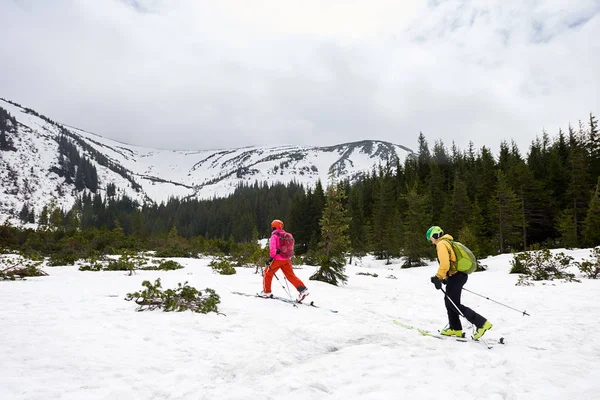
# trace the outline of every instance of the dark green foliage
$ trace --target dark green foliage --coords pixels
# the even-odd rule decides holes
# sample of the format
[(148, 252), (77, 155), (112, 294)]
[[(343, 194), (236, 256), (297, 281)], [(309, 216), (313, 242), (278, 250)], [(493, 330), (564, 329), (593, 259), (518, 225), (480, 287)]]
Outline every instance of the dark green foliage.
[(134, 252), (135, 251), (127, 250), (117, 259), (115, 260), (109, 260), (108, 264), (105, 268), (106, 271), (129, 271), (131, 276), (136, 269), (142, 269), (148, 262), (147, 258)]
[(213, 289), (207, 288), (202, 292), (193, 287), (189, 286), (187, 281), (183, 284), (179, 283), (176, 289), (161, 290), (161, 282), (159, 277), (153, 284), (146, 280), (142, 284), (145, 290), (126, 294), (125, 301), (133, 301), (139, 306), (135, 311), (143, 311), (161, 309), (165, 312), (180, 312), (188, 310), (198, 313), (206, 314), (210, 312), (219, 313), (218, 308), (220, 301), (220, 296)]
[(227, 260), (223, 258), (216, 260), (212, 260), (209, 264), (214, 272), (216, 272), (222, 275), (231, 275), (236, 274), (236, 270), (231, 263)]
[(320, 258), (319, 253), (315, 250), (309, 250), (301, 259), (301, 263), (306, 265), (313, 266), (318, 266), (320, 262)]
[(66, 135), (62, 134), (57, 138), (59, 152), (58, 159), (58, 166), (50, 169), (58, 175), (65, 178), (66, 183), (74, 183), (77, 191), (80, 191), (86, 188), (95, 193), (98, 187), (98, 179), (96, 169), (87, 157), (81, 157), (78, 149)]
[(348, 210), (350, 216), (349, 233), (351, 244), (351, 249), (352, 255), (360, 257), (366, 255), (369, 245), (367, 230), (366, 218), (364, 212), (364, 205), (363, 194), (358, 190), (350, 191)]
[(388, 167), (384, 169), (380, 169), (379, 178), (373, 183), (373, 196), (374, 202), (372, 208), (372, 248), (377, 259), (385, 259), (389, 262), (390, 256), (397, 255), (398, 237), (393, 237), (397, 232), (398, 227), (394, 225), (395, 210), (394, 181), (391, 174), (391, 169)]
[(556, 229), (560, 235), (560, 242), (563, 247), (569, 248), (573, 248), (577, 247), (578, 242), (578, 238), (576, 224), (575, 214), (572, 209), (565, 209), (560, 212), (556, 219)]
[(144, 270), (159, 270), (168, 271), (180, 269), (184, 268), (181, 264), (173, 260), (162, 260), (158, 262), (158, 265), (154, 265), (148, 266), (141, 268)]
[(573, 274), (565, 271), (570, 264), (573, 258), (562, 253), (563, 252), (553, 255), (548, 248), (540, 248), (540, 245), (535, 245), (532, 250), (516, 254), (511, 262), (512, 267), (510, 273), (517, 273), (525, 275), (530, 279), (535, 281), (544, 280), (564, 279), (568, 281), (576, 281)]
[(52, 267), (56, 266), (60, 266), (73, 265), (76, 263), (79, 258), (76, 254), (68, 252), (58, 252), (51, 254), (49, 259), (47, 265)]
[(361, 275), (374, 277), (378, 277), (378, 274), (374, 273), (362, 272), (357, 272), (356, 275)]
[(402, 267), (407, 268), (426, 265), (422, 258), (431, 258), (432, 245), (425, 238), (425, 233), (431, 225), (431, 218), (426, 206), (428, 203), (428, 199), (427, 195), (420, 195), (416, 188), (412, 188), (405, 197), (407, 205), (406, 212), (404, 218), (404, 253), (406, 260)]
[(158, 249), (155, 255), (157, 257), (183, 257), (181, 258), (191, 257), (192, 255), (188, 241), (178, 235), (177, 229), (174, 225), (169, 233), (163, 246)]
[(511, 188), (505, 175), (500, 169), (497, 173), (497, 183), (494, 193), (490, 200), (489, 205), (491, 220), (491, 226), (494, 231), (494, 235), (497, 239), (498, 248), (500, 253), (503, 253), (506, 248), (514, 249), (515, 248), (521, 248), (521, 236), (523, 224), (521, 208), (521, 204), (517, 196)]
[(15, 118), (6, 110), (0, 106), (0, 151), (16, 151), (14, 144), (13, 137), (16, 133), (17, 129), (17, 122)]
[(590, 254), (591, 258), (590, 260), (585, 259), (580, 263), (578, 263), (578, 267), (581, 273), (585, 275), (588, 278), (593, 279), (597, 279), (600, 275), (600, 247), (595, 247), (597, 248), (592, 249)]
[(327, 255), (321, 254), (318, 259), (319, 261), (319, 268), (309, 279), (328, 283), (336, 286), (340, 283), (344, 283), (347, 281), (347, 277), (344, 272), (346, 263), (345, 257), (341, 255)]
[(316, 280), (336, 285), (346, 282), (345, 267), (346, 263), (345, 254), (349, 248), (350, 241), (348, 236), (349, 222), (349, 218), (344, 203), (346, 196), (345, 192), (342, 186), (334, 183), (328, 187), (325, 207), (320, 221), (322, 241), (319, 244), (319, 262), (320, 268), (308, 279)]
[(28, 277), (48, 276), (48, 274), (41, 269), (42, 261), (35, 259), (30, 259), (22, 255), (16, 258), (0, 257), (0, 280), (23, 280)]
[(600, 243), (600, 176), (598, 176), (597, 183), (594, 193), (590, 201), (585, 219), (583, 225), (583, 240), (585, 244), (591, 246)]
[[(534, 141), (526, 154), (521, 155), (515, 144), (502, 141), (497, 157), (485, 146), (478, 150), (472, 142), (464, 153), (453, 144), (450, 155), (441, 141), (436, 141), (431, 152), (423, 134), (419, 136), (418, 154), (408, 154), (403, 163), (393, 159), (352, 184), (347, 181), (338, 183), (347, 195), (340, 203), (349, 217), (347, 233), (349, 241), (345, 253), (352, 257), (371, 253), (390, 262), (393, 258), (406, 257), (408, 266), (417, 265), (434, 255), (432, 248), (424, 239), (424, 231), (432, 224), (438, 225), (468, 246), (478, 258), (509, 251), (523, 251), (536, 243), (548, 248), (594, 246), (600, 245), (597, 196), (599, 154), (597, 118), (590, 114), (589, 124), (580, 123), (578, 130), (569, 125), (568, 132), (559, 131), (555, 139), (545, 132)], [(111, 164), (78, 141), (70, 131), (64, 130), (59, 140), (61, 158), (56, 171), (79, 188), (85, 188), (71, 210), (63, 210), (50, 203), (35, 212), (29, 203), (16, 212), (23, 222), (39, 221), (40, 229), (34, 230), (5, 226), (0, 227), (0, 246), (43, 256), (55, 254), (53, 262), (68, 262), (87, 257), (92, 250), (102, 254), (118, 254), (124, 250), (139, 251), (156, 250), (159, 257), (194, 257), (200, 254), (228, 257), (237, 266), (259, 265), (265, 254), (254, 246), (258, 238), (269, 238), (271, 219), (284, 219), (286, 229), (295, 235), (297, 259), (311, 265), (321, 265), (322, 221), (326, 200), (321, 183), (310, 189), (296, 183), (270, 185), (257, 183), (240, 185), (230, 197), (208, 200), (170, 198), (167, 202), (137, 204), (113, 184), (108, 184), (106, 196), (94, 191), (92, 161), (101, 165)]]
[(257, 241), (252, 241), (245, 243), (236, 243), (231, 250), (231, 261), (238, 267), (246, 267), (250, 266), (259, 267), (264, 266), (269, 256), (267, 248), (261, 248)]

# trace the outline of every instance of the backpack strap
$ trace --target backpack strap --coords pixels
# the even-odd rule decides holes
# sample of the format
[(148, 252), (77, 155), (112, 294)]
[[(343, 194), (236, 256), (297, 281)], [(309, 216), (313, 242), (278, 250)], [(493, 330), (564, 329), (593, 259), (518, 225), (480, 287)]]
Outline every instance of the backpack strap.
[[(449, 252), (450, 269), (454, 271), (457, 271), (457, 254), (455, 250), (454, 251), (453, 241), (452, 241), (448, 239), (441, 239), (447, 244), (448, 254)], [(454, 256), (455, 260), (452, 260), (452, 254), (454, 254)]]

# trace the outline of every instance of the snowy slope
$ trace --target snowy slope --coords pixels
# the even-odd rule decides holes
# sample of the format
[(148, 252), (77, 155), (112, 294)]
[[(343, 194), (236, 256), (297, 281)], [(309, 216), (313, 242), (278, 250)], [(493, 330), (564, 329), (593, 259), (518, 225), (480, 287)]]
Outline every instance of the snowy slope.
[[(369, 140), (326, 147), (296, 146), (265, 146), (197, 151), (174, 151), (153, 149), (123, 144), (79, 129), (49, 121), (33, 114), (23, 107), (0, 99), (0, 106), (8, 111), (18, 121), (18, 130), (14, 136), (16, 151), (0, 151), (0, 181), (3, 187), (0, 191), (0, 220), (10, 214), (18, 213), (26, 201), (38, 210), (52, 199), (57, 199), (60, 206), (67, 207), (73, 204), (76, 192), (54, 173), (49, 170), (58, 163), (58, 145), (54, 139), (60, 134), (61, 129), (67, 129), (70, 139), (77, 147), (81, 155), (89, 158), (97, 169), (101, 194), (109, 183), (115, 183), (119, 191), (141, 202), (148, 200), (159, 202), (167, 200), (171, 196), (206, 198), (228, 196), (241, 183), (287, 183), (293, 181), (313, 188), (319, 178), (325, 186), (332, 176), (340, 179), (347, 178), (354, 180), (378, 166), (397, 159), (402, 161), (413, 152), (406, 147), (382, 141)], [(112, 164), (125, 171), (126, 176), (119, 174), (98, 162), (95, 152), (105, 157)], [(58, 192), (59, 185), (63, 187), (65, 193), (62, 197)], [(9, 176), (11, 170), (17, 179)]]
[[(476, 341), (464, 343), (427, 337), (392, 324), (392, 318), (434, 331), (443, 328), (447, 320), (442, 295), (429, 281), (437, 265), (402, 270), (399, 263), (388, 266), (371, 259), (347, 268), (348, 284), (340, 288), (308, 280), (315, 267), (301, 266), (295, 272), (306, 283), (316, 304), (337, 309), (339, 313), (303, 306), (296, 308), (280, 301), (238, 296), (230, 291), (256, 292), (261, 289), (261, 277), (251, 269), (238, 269), (236, 275), (225, 276), (213, 274), (206, 259), (179, 259), (187, 268), (170, 272), (142, 271), (131, 277), (122, 272), (80, 272), (74, 267), (45, 268), (51, 276), (2, 283), (0, 322), (0, 398), (5, 399), (316, 399), (534, 399), (597, 399), (600, 392), (600, 355), (598, 281), (584, 279), (581, 283), (545, 282), (529, 287), (515, 286), (518, 276), (508, 274), (510, 254), (483, 260), (490, 270), (471, 275), (466, 288), (531, 314), (529, 317), (464, 291), (462, 301), (489, 319), (495, 326), (484, 337), (490, 344), (504, 336), (506, 345), (496, 345), (490, 350)], [(160, 277), (165, 288), (187, 281), (199, 289), (214, 288), (221, 297), (220, 311), (226, 315), (158, 312), (135, 313), (135, 305), (124, 300), (126, 293), (141, 290), (141, 281)], [(565, 251), (577, 259), (589, 255), (589, 250)], [(272, 291), (286, 297), (281, 285), (274, 279)], [(377, 278), (355, 274), (359, 271), (377, 273)]]

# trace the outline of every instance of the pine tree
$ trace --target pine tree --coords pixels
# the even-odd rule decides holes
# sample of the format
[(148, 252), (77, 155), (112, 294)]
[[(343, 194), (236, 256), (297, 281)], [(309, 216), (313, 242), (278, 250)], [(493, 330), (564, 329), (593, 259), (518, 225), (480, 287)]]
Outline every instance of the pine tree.
[[(497, 183), (495, 160), (490, 150), (486, 146), (482, 147), (481, 152), (475, 160), (474, 167), (470, 170), (466, 177), (468, 190), (474, 190), (474, 193), (469, 192), (469, 197), (475, 200), (481, 205), (487, 204), (495, 191), (496, 181)], [(484, 223), (484, 227), (491, 227), (492, 223), (490, 216), (486, 211), (483, 215)], [(491, 236), (493, 232), (485, 231), (486, 236)]]
[(351, 188), (349, 192), (349, 202), (348, 211), (351, 218), (349, 226), (349, 235), (352, 251), (352, 255), (360, 257), (364, 256), (366, 254), (368, 247), (368, 243), (366, 227), (366, 219), (363, 212), (363, 206), (362, 195), (358, 189), (354, 190)]
[(47, 226), (48, 224), (49, 213), (48, 208), (45, 204), (44, 207), (43, 207), (39, 217), (39, 225), (42, 226)]
[(27, 204), (28, 203), (24, 203), (22, 208), (20, 212), (19, 213), (19, 218), (23, 223), (27, 223), (29, 219), (29, 208)]
[(589, 197), (591, 188), (589, 183), (590, 179), (589, 170), (589, 161), (585, 149), (581, 147), (576, 147), (571, 150), (569, 157), (570, 175), (569, 186), (567, 191), (567, 195), (570, 200), (569, 208), (573, 211), (574, 222), (575, 226), (575, 233), (578, 241), (580, 237), (582, 224), (586, 214), (589, 201)]
[(0, 128), (0, 151), (5, 151), (9, 149), (10, 147), (8, 142), (8, 138), (4, 128), (2, 128), (4, 127)]
[(521, 203), (516, 195), (509, 185), (506, 176), (502, 171), (497, 170), (497, 186), (493, 196), (490, 202), (490, 211), (493, 216), (492, 225), (495, 229), (498, 240), (499, 250), (502, 254), (507, 246), (514, 248), (520, 243), (521, 231), (523, 225), (521, 207)]
[(468, 223), (463, 226), (463, 228), (458, 231), (458, 236), (457, 240), (463, 242), (473, 253), (476, 257), (480, 258), (487, 254), (491, 254), (494, 247), (491, 242), (486, 236), (485, 220), (483, 216), (483, 212), (478, 202), (475, 202), (472, 206), (470, 215), (468, 219)]
[(403, 268), (425, 265), (425, 263), (420, 259), (430, 256), (430, 245), (425, 238), (425, 233), (430, 226), (431, 216), (427, 209), (428, 200), (426, 195), (420, 195), (416, 188), (412, 188), (406, 196), (406, 201), (408, 205), (404, 218), (404, 230), (403, 234), (404, 242), (404, 249), (403, 254), (406, 258)]
[(428, 199), (430, 199), (429, 212), (433, 221), (439, 221), (438, 224), (441, 224), (446, 221), (441, 220), (442, 215), (450, 220), (450, 216), (442, 212), (445, 204), (446, 204), (446, 188), (439, 164), (431, 163), (429, 170), (430, 172), (428, 185), (429, 189)]
[(347, 277), (344, 272), (346, 263), (344, 255), (348, 249), (350, 244), (348, 233), (350, 219), (347, 215), (347, 211), (343, 205), (346, 196), (344, 191), (341, 187), (331, 184), (328, 188), (327, 193), (326, 202), (320, 222), (322, 240), (319, 244), (321, 253), (320, 262), (320, 267), (315, 274), (310, 277), (310, 280), (316, 280), (326, 282), (337, 286), (339, 282), (346, 283)]
[(575, 212), (571, 209), (565, 209), (559, 213), (556, 219), (556, 230), (560, 233), (561, 237), (560, 238), (562, 246), (569, 248), (573, 248), (577, 247), (578, 243), (578, 235), (575, 220)]
[(418, 152), (417, 165), (417, 169), (418, 177), (421, 182), (426, 182), (428, 178), (429, 174), (429, 170), (431, 162), (431, 154), (429, 150), (428, 144), (423, 133), (421, 131), (418, 138), (418, 145), (419, 149)]
[(79, 191), (83, 190), (86, 186), (85, 171), (85, 160), (82, 158), (79, 163), (77, 167), (77, 170), (75, 174), (75, 180), (74, 182), (76, 190)]
[(591, 158), (590, 169), (591, 176), (600, 176), (600, 135), (598, 127), (598, 121), (596, 117), (590, 112), (589, 121), (589, 129), (587, 137), (587, 147)]
[(307, 195), (307, 209), (306, 218), (304, 222), (308, 233), (309, 234), (308, 249), (316, 250), (318, 244), (321, 238), (320, 220), (322, 216), (325, 203), (325, 196), (320, 179), (316, 184), (314, 190)]
[(392, 227), (393, 189), (393, 182), (390, 175), (382, 171), (379, 178), (374, 185), (374, 191), (373, 195), (374, 199), (372, 220), (373, 232), (373, 249), (377, 259), (386, 259), (389, 264), (390, 253), (390, 241), (387, 239), (391, 238), (393, 226)]
[(595, 191), (590, 201), (587, 213), (583, 225), (583, 238), (586, 245), (593, 247), (600, 245), (600, 175), (597, 180), (597, 183)]
[(48, 214), (50, 228), (54, 230), (62, 230), (62, 225), (63, 217), (62, 212), (54, 200), (52, 200), (49, 207), (49, 216)]
[(467, 191), (467, 186), (465, 182), (461, 177), (459, 173), (456, 173), (454, 180), (451, 205), (451, 215), (452, 219), (451, 224), (447, 230), (451, 232), (458, 232), (468, 220), (470, 213), (470, 202)]

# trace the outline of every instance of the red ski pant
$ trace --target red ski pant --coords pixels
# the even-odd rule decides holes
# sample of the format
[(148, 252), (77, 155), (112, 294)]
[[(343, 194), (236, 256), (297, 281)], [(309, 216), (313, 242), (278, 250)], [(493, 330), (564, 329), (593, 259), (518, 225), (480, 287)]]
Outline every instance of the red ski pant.
[(263, 275), (263, 288), (264, 292), (269, 293), (271, 292), (271, 285), (274, 273), (275, 274), (280, 268), (287, 279), (299, 292), (305, 288), (303, 283), (294, 273), (291, 260), (274, 260), (271, 265), (266, 268)]

